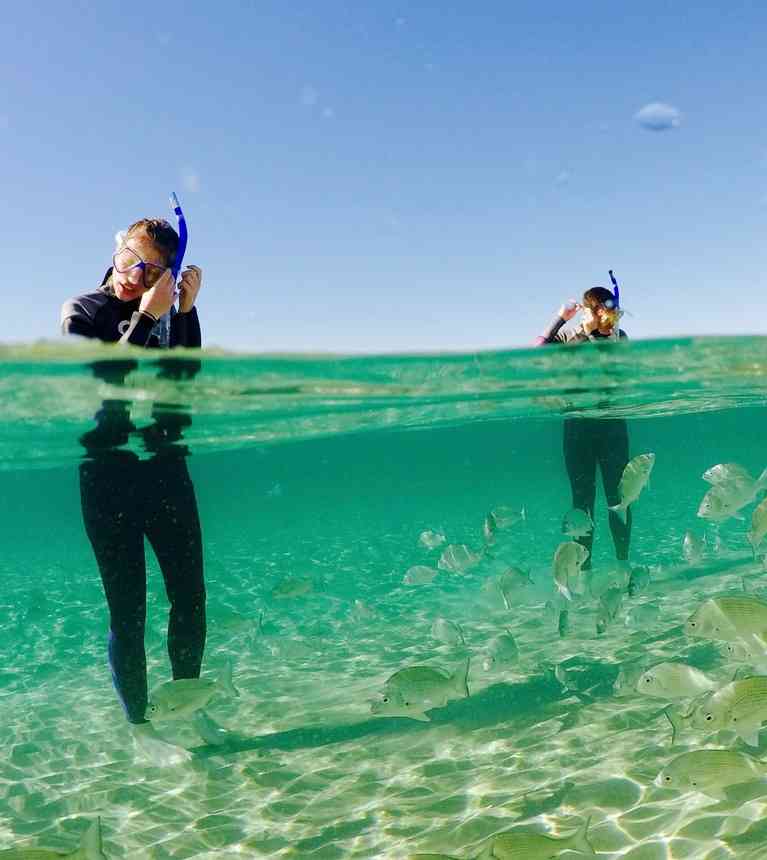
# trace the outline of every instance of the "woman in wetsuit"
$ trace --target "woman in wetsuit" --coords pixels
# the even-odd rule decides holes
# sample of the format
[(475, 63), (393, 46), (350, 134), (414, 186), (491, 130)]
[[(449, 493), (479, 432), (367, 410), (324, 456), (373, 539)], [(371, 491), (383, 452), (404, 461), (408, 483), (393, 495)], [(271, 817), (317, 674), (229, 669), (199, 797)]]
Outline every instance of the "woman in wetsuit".
[[(145, 718), (148, 696), (144, 638), (146, 615), (146, 571), (143, 539), (148, 538), (160, 565), (169, 602), (168, 649), (174, 679), (199, 678), (206, 636), (205, 592), (201, 530), (195, 492), (185, 461), (187, 449), (178, 443), (191, 419), (176, 407), (156, 403), (153, 413), (154, 423), (139, 430), (130, 420), (128, 400), (107, 400), (96, 417), (96, 427), (80, 438), (87, 454), (79, 469), (83, 520), (99, 568), (110, 615), (109, 660), (115, 687), (139, 746), (157, 763), (170, 763), (188, 757), (187, 752), (163, 741)], [(169, 268), (175, 260), (179, 238), (172, 226), (163, 220), (142, 219), (120, 236), (113, 263), (98, 289), (67, 301), (62, 308), (61, 324), (63, 333), (150, 348), (169, 346), (201, 347), (201, 332), (195, 302), (201, 286), (202, 271), (194, 265), (184, 269), (179, 285), (179, 309), (174, 308), (175, 281)], [(137, 363), (128, 359), (95, 362), (94, 374), (119, 386)], [(193, 376), (200, 362), (169, 358), (159, 361), (161, 377)], [(135, 437), (149, 456), (144, 458), (122, 446)], [(169, 332), (162, 327), (170, 313)]]
[[(620, 504), (618, 487), (623, 471), (629, 460), (629, 443), (627, 422), (623, 419), (565, 418), (563, 443), (565, 463), (572, 490), (572, 506), (588, 512), (593, 521), (596, 490), (596, 470), (600, 468), (607, 506)], [(595, 287), (585, 292), (581, 304), (571, 302), (561, 307), (555, 320), (537, 340), (538, 345), (555, 343), (570, 344), (626, 339), (627, 335), (619, 326), (619, 315), (613, 292), (603, 287)], [(609, 524), (619, 568), (628, 576), (629, 570), (628, 562), (632, 519), (631, 507), (626, 510), (625, 522), (615, 511), (608, 511)], [(590, 552), (583, 569), (590, 569), (593, 529), (588, 535), (575, 539)], [(574, 330), (561, 330), (581, 309), (584, 313), (583, 323)]]

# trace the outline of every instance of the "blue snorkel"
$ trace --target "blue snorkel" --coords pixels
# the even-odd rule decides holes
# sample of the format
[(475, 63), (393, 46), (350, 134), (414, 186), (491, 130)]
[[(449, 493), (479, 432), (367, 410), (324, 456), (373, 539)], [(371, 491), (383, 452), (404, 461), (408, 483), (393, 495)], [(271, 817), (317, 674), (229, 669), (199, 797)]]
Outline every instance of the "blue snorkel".
[[(182, 266), (187, 244), (188, 234), (185, 218), (176, 194), (172, 192), (169, 200), (177, 220), (179, 239), (177, 250), (171, 269), (172, 276), (175, 284)], [(155, 327), (155, 331), (162, 347), (170, 347), (170, 312), (162, 316)]]
[(615, 277), (613, 270), (609, 270), (609, 274), (611, 281), (613, 285), (613, 296), (614, 308), (619, 311), (620, 308), (620, 297), (619, 286)]

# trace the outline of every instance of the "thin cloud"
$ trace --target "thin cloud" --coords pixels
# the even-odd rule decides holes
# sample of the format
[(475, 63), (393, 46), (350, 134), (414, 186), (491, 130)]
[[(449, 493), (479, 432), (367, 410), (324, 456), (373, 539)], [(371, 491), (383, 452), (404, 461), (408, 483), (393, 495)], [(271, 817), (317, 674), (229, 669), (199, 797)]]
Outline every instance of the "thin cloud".
[(198, 193), (200, 190), (200, 179), (198, 174), (195, 171), (190, 170), (183, 172), (182, 179), (182, 186), (185, 191), (191, 193)]
[(681, 123), (682, 116), (679, 110), (675, 107), (666, 103), (655, 102), (647, 104), (643, 107), (635, 114), (634, 118), (640, 126), (647, 130), (657, 132), (669, 130), (679, 127)]

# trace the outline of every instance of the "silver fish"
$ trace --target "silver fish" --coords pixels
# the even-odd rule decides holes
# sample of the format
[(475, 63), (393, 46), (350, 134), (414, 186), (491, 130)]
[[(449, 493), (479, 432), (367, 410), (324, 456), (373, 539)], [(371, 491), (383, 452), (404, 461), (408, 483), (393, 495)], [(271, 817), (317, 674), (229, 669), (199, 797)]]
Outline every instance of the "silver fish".
[(434, 549), (446, 543), (446, 539), (444, 535), (438, 532), (430, 530), (424, 530), (419, 536), (419, 544), (429, 550)]
[(461, 626), (457, 623), (443, 617), (437, 617), (433, 623), (431, 629), (432, 636), (439, 641), (449, 645), (465, 645), (465, 638)]
[(620, 503), (609, 507), (609, 510), (613, 511), (625, 518), (625, 513), (628, 507), (635, 502), (648, 482), (657, 456), (653, 453), (645, 453), (635, 456), (625, 467), (618, 488)]
[(108, 860), (103, 850), (100, 818), (96, 818), (82, 836), (79, 848), (72, 852), (64, 853), (50, 850), (33, 848), (24, 848), (0, 850), (0, 860), (60, 860), (64, 858), (70, 860)]
[(425, 711), (444, 706), (449, 701), (469, 697), (468, 682), (469, 658), (453, 673), (437, 667), (425, 666), (413, 666), (398, 671), (385, 682), (383, 696), (371, 705), (371, 713), (380, 716), (403, 716), (422, 721), (430, 721)]
[(641, 675), (636, 684), (636, 691), (644, 695), (669, 700), (695, 698), (706, 692), (717, 690), (718, 684), (702, 672), (686, 664), (678, 662), (664, 662), (652, 666)]
[(439, 569), (461, 574), (477, 565), (481, 560), (482, 556), (472, 551), (468, 546), (461, 544), (450, 545), (445, 549), (440, 557), (437, 565)]
[(656, 779), (657, 785), (682, 791), (696, 790), (716, 799), (725, 799), (727, 787), (767, 777), (767, 764), (744, 754), (730, 750), (718, 749), (702, 749), (684, 753), (675, 758), (661, 771)]
[(759, 546), (767, 535), (767, 497), (753, 510), (751, 521), (751, 527), (747, 535), (747, 539), (751, 545), (755, 557), (756, 551)]
[(232, 664), (230, 660), (225, 666), (219, 679), (215, 681), (203, 678), (175, 680), (163, 683), (152, 691), (144, 718), (153, 722), (190, 718), (197, 711), (205, 707), (212, 697), (219, 691), (234, 697), (239, 697), (239, 693), (234, 686), (232, 679)]
[(519, 652), (516, 641), (511, 631), (507, 627), (506, 631), (496, 636), (489, 642), (485, 651), (485, 657), (483, 663), (483, 667), (485, 671), (510, 665), (518, 660)]
[(580, 544), (573, 541), (569, 541), (560, 544), (555, 553), (553, 561), (553, 576), (556, 587), (565, 599), (572, 600), (574, 594), (583, 594), (585, 590), (581, 568), (589, 556), (589, 552)]
[(589, 512), (578, 508), (573, 508), (564, 516), (562, 524), (562, 533), (571, 538), (583, 538), (590, 534), (594, 528), (594, 522)]
[(682, 549), (683, 555), (688, 564), (693, 565), (698, 564), (705, 554), (705, 547), (703, 541), (695, 535), (692, 531), (688, 530), (684, 534)]
[(564, 851), (573, 851), (592, 856), (596, 854), (587, 836), (591, 818), (588, 818), (576, 833), (568, 837), (555, 838), (541, 833), (520, 829), (499, 834), (492, 837), (475, 860), (551, 860), (559, 857)]
[(431, 583), (438, 573), (436, 569), (421, 565), (417, 565), (409, 568), (403, 578), (403, 583), (407, 585), (421, 585)]

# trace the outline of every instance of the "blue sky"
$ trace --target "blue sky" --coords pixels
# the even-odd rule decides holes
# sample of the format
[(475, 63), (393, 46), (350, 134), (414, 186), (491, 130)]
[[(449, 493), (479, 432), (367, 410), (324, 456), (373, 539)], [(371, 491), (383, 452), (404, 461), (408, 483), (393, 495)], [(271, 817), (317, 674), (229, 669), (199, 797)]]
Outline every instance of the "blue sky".
[[(254, 351), (424, 351), (508, 347), (530, 343), (563, 300), (605, 280), (611, 266), (621, 279), (629, 334), (638, 337), (765, 331), (763, 251), (767, 220), (766, 5), (756, 2), (654, 2), (321, 2), (297, 5), (272, 2), (174, 2), (147, 5), (101, 4), (16, 3), (3, 13), (7, 37), (0, 58), (0, 228), (4, 258), (1, 342), (57, 337), (58, 309), (65, 298), (96, 287), (111, 258), (114, 231), (145, 215), (168, 215), (167, 192), (177, 190), (187, 213), (191, 236), (187, 260), (203, 267), (205, 280), (199, 303), (205, 344)], [(682, 113), (679, 127), (657, 132), (641, 127), (634, 115), (652, 101), (670, 104)]]

